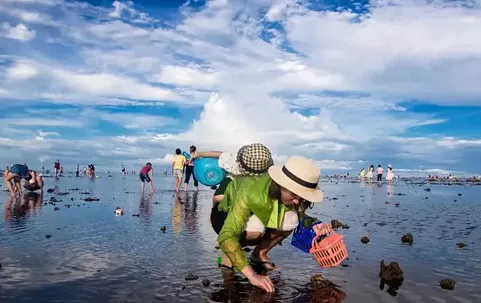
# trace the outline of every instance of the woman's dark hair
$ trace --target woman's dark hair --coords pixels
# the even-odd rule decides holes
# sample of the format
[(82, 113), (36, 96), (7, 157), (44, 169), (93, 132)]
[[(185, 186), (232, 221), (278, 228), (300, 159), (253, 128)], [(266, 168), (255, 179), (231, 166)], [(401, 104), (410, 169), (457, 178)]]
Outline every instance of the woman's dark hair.
[(192, 145), (191, 147), (190, 145), (190, 153), (192, 153), (196, 151), (196, 146)]
[(281, 186), (277, 184), (274, 180), (272, 180), (270, 186), (269, 185), (268, 196), (269, 198), (275, 200), (281, 200)]
[(180, 155), (181, 153), (181, 151), (178, 147), (176, 150), (176, 155)]
[(146, 166), (152, 166), (152, 163), (148, 162), (147, 164), (146, 162)]
[(381, 167), (381, 164), (379, 164), (378, 167)]

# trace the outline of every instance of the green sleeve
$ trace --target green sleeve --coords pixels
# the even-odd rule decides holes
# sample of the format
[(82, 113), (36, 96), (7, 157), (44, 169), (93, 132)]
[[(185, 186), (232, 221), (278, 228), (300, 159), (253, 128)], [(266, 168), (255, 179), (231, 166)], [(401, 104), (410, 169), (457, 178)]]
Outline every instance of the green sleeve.
[(219, 185), (214, 194), (214, 196), (223, 195), (224, 195), (225, 192), (228, 184), (231, 182), (231, 179), (226, 177)]
[[(239, 242), (244, 229), (244, 226), (248, 220), (251, 214), (251, 210), (248, 204), (248, 196), (246, 190), (241, 190), (236, 192), (235, 202), (229, 212), (226, 220), (217, 240), (220, 248), (229, 258), (237, 271), (242, 271), (249, 263), (245, 253), (242, 248)], [(229, 197), (232, 186), (229, 186), (226, 191), (225, 195)]]

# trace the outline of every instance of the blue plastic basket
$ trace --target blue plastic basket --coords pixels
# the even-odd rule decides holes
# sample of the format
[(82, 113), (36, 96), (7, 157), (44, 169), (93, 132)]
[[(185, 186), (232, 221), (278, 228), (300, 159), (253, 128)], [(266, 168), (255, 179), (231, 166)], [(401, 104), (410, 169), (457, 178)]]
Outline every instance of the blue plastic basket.
[(214, 186), (219, 184), (226, 177), (227, 173), (226, 171), (219, 167), (218, 163), (218, 159), (212, 158), (200, 158), (195, 160), (194, 170), (194, 174), (198, 182), (206, 186)]
[[(304, 226), (304, 222), (305, 218), (303, 218), (296, 229), (294, 230), (291, 242), (292, 245), (301, 250), (309, 254), (309, 251), (312, 246), (312, 240), (316, 237), (316, 233), (313, 229), (313, 226), (322, 223), (321, 221), (317, 221), (312, 223), (306, 229)], [(322, 238), (318, 239), (321, 240)]]

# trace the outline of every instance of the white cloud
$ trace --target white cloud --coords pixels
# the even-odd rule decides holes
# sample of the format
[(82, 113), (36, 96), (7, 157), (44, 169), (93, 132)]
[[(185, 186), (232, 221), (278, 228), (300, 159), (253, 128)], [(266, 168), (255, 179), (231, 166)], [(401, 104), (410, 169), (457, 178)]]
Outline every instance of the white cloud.
[(8, 23), (4, 22), (1, 27), (0, 32), (0, 36), (4, 36), (7, 38), (22, 41), (24, 42), (32, 40), (35, 38), (36, 34), (35, 30), (31, 29), (30, 29), (26, 26), (24, 24), (20, 23), (13, 27)]
[(19, 63), (18, 63), (8, 69), (7, 71), (7, 75), (10, 81), (11, 80), (26, 80), (34, 77), (38, 75), (39, 74), (38, 70), (34, 67), (27, 64)]
[[(442, 133), (436, 137), (409, 138), (410, 128), (451, 122), (449, 118), (434, 114), (413, 113), (402, 101), (414, 99), (439, 104), (480, 104), (481, 89), (476, 80), (481, 68), (481, 43), (473, 38), (481, 35), (481, 11), (446, 2), (408, 1), (371, 1), (370, 12), (362, 15), (345, 10), (334, 11), (310, 10), (303, 1), (208, 1), (204, 7), (192, 10), (185, 4), (177, 21), (155, 20), (136, 8), (132, 2), (113, 1), (112, 8), (98, 7), (84, 3), (57, 3), (63, 14), (15, 8), (21, 21), (39, 24), (49, 20), (61, 24), (58, 36), (52, 37), (53, 47), (70, 49), (68, 61), (60, 54), (37, 48), (26, 58), (7, 58), (32, 69), (37, 72), (16, 71), (17, 77), (29, 80), (27, 86), (14, 81), (2, 83), (3, 93), (21, 100), (45, 100), (49, 102), (88, 105), (150, 105), (174, 101), (173, 105), (203, 105), (202, 113), (191, 121), (183, 121), (186, 131), (168, 133), (158, 129), (156, 134), (93, 138), (73, 147), (95, 146), (99, 157), (117, 158), (139, 161), (170, 153), (174, 147), (187, 146), (194, 142), (202, 149), (234, 150), (244, 144), (262, 141), (278, 155), (301, 154), (319, 161), (318, 165), (331, 169), (353, 169), (359, 166), (359, 159), (390, 157), (401, 160), (437, 162), (452, 165), (462, 160), (461, 154), (480, 147), (479, 141), (445, 137)], [(163, 127), (178, 122), (161, 117), (109, 113), (105, 111), (95, 113), (95, 120), (121, 122), (130, 132)], [(67, 144), (63, 137), (40, 136), (44, 143)], [(40, 26), (35, 28), (40, 36), (45, 33)], [(4, 76), (16, 75), (6, 68)], [(280, 21), (274, 26), (267, 21)], [(76, 154), (74, 149), (65, 152)]]
[(220, 75), (217, 73), (209, 71), (203, 71), (197, 68), (194, 68), (182, 66), (175, 66), (169, 65), (162, 68), (162, 70), (158, 76), (154, 76), (154, 81), (159, 82), (173, 84), (177, 85), (197, 87), (206, 88), (212, 88), (219, 80)]

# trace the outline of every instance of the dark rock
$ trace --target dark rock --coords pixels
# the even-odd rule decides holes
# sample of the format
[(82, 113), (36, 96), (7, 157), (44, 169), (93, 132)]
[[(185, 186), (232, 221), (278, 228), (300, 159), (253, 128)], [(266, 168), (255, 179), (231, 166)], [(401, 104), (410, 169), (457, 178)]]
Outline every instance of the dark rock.
[(189, 273), (186, 277), (185, 275), (185, 280), (189, 281), (196, 280), (199, 278), (199, 277), (191, 273)]
[(71, 193), (67, 192), (60, 192), (58, 193), (57, 194), (57, 195), (62, 196), (68, 195)]
[(47, 193), (53, 193), (54, 191), (54, 189), (47, 189)]
[(361, 242), (365, 244), (369, 243), (370, 241), (370, 240), (367, 236), (363, 236), (361, 239)]
[(132, 214), (133, 217), (139, 217), (141, 215), (137, 214)]
[(430, 192), (432, 190), (430, 188), (426, 188), (425, 191)]
[(348, 229), (351, 227), (349, 225), (345, 224), (341, 227), (344, 229)]
[(210, 280), (206, 279), (204, 279), (203, 281), (202, 279), (202, 284), (206, 287), (208, 287), (210, 284)]
[(343, 227), (344, 223), (343, 225), (340, 221), (336, 220), (332, 220), (331, 223), (332, 228), (335, 229)]
[(368, 224), (369, 223), (364, 223), (363, 225), (365, 228)]
[(457, 243), (456, 246), (461, 249), (462, 249), (467, 246), (467, 245), (461, 242), (462, 243)]
[(45, 238), (49, 239), (50, 237), (51, 239), (51, 235), (46, 235)]
[(440, 285), (442, 289), (450, 290), (454, 290), (456, 282), (454, 280), (450, 279), (444, 279), (440, 281)]
[(88, 197), (84, 199), (83, 200), (87, 202), (93, 202), (101, 200), (97, 198)]
[(54, 211), (57, 211), (61, 209), (58, 207), (54, 207)]
[(379, 277), (387, 281), (399, 279), (403, 279), (403, 272), (398, 262), (392, 262), (388, 265), (386, 266), (384, 262), (384, 260), (383, 259), (380, 263), (380, 272)]
[(332, 200), (338, 200), (338, 198), (337, 197), (333, 197)]
[(403, 243), (407, 244), (412, 245), (414, 240), (413, 237), (414, 236), (410, 233), (406, 233), (408, 234), (404, 234), (401, 239)]
[(462, 194), (460, 193), (458, 193), (458, 196), (462, 196)]
[(399, 201), (398, 203), (395, 204), (396, 207), (399, 207), (400, 205)]
[(160, 226), (160, 230), (164, 232), (166, 231), (166, 226), (162, 226), (161, 228)]

